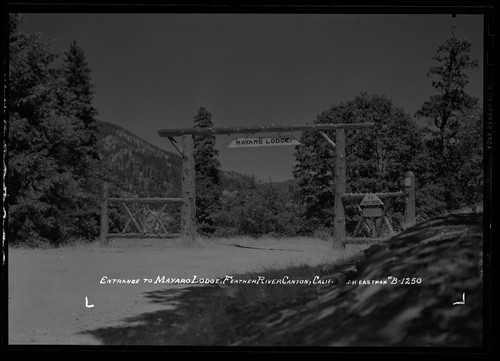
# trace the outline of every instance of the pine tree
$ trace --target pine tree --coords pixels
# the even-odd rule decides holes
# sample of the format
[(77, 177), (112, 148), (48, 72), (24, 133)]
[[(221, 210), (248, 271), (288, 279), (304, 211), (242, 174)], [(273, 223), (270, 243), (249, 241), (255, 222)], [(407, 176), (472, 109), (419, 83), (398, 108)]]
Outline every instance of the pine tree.
[(90, 76), (91, 70), (88, 65), (84, 51), (74, 40), (65, 54), (62, 70), (62, 76), (65, 92), (64, 110), (73, 120), (74, 126), (77, 130), (77, 136), (71, 154), (71, 158), (67, 163), (72, 166), (73, 173), (79, 184), (78, 206), (74, 215), (78, 219), (83, 238), (91, 238), (97, 236), (100, 187), (101, 181), (97, 140), (97, 123), (95, 119), (97, 112), (93, 105), (93, 87)]
[[(221, 203), (220, 200), (222, 192), (221, 185), (220, 168), (220, 164), (218, 160), (218, 152), (215, 148), (215, 144), (216, 140), (213, 134), (208, 136), (194, 136), (194, 153), (196, 176), (196, 215), (199, 232), (206, 235), (212, 234), (215, 230), (214, 215), (220, 207)], [(205, 108), (201, 107), (198, 111), (194, 119), (194, 126), (202, 128), (213, 127), (212, 116)]]
[(87, 62), (84, 50), (77, 45), (75, 40), (70, 45), (69, 49), (65, 54), (64, 63), (62, 71), (65, 82), (66, 94), (69, 99), (70, 110), (76, 118), (80, 120), (80, 126), (85, 136), (83, 140), (82, 145), (87, 153), (91, 155), (94, 159), (98, 159), (97, 146), (96, 148), (97, 138), (97, 124), (95, 119), (97, 112), (93, 105), (93, 87), (90, 76), (91, 71)]
[(18, 32), (17, 27), (21, 20), (19, 16), (9, 15), (9, 87), (8, 110), (9, 122), (7, 199), (9, 206), (9, 217), (8, 232), (11, 242), (26, 242), (32, 244), (58, 238), (62, 230), (57, 225), (58, 207), (47, 199), (55, 186), (64, 183), (65, 172), (59, 171), (57, 161), (51, 155), (51, 150), (59, 145), (58, 136), (66, 135), (63, 119), (55, 113), (57, 83), (54, 71), (49, 67), (57, 55), (36, 34), (26, 35)]
[(471, 58), (471, 50), (472, 44), (468, 40), (456, 38), (454, 34), (437, 49), (437, 54), (433, 59), (438, 63), (429, 69), (428, 76), (433, 78), (432, 85), (438, 93), (424, 103), (415, 116), (431, 121), (432, 126), (425, 129), (424, 149), (418, 163), (421, 174), (421, 180), (420, 199), (427, 200), (428, 216), (439, 214), (446, 209), (451, 210), (456, 209), (479, 202), (482, 184), (482, 112), (478, 104), (478, 99), (472, 97), (464, 90), (469, 81), (466, 72), (477, 67), (478, 61)]
[(449, 127), (451, 122), (463, 111), (474, 106), (477, 101), (465, 92), (465, 88), (469, 81), (466, 71), (470, 69), (474, 69), (478, 64), (477, 60), (471, 59), (471, 43), (464, 39), (456, 38), (454, 35), (438, 47), (437, 54), (433, 59), (439, 63), (429, 69), (427, 76), (434, 78), (431, 85), (437, 90), (438, 94), (433, 95), (425, 102), (420, 110), (416, 112), (417, 117), (429, 119), (439, 131), (439, 146), (441, 151), (444, 151), (445, 144), (446, 131)]
[[(88, 189), (83, 185), (89, 180), (81, 175), (86, 174), (87, 160), (75, 158), (81, 149), (81, 140), (85, 138), (73, 112), (68, 110), (77, 107), (63, 95), (67, 90), (61, 71), (53, 66), (57, 55), (37, 34), (26, 35), (18, 32), (19, 17), (10, 14), (9, 23), (9, 96), (7, 100), (9, 125), (8, 154), (7, 200), (9, 207), (8, 235), (11, 242), (35, 245), (46, 242), (57, 245), (74, 238), (80, 237), (87, 238), (91, 237), (87, 219), (75, 216), (81, 212), (81, 207), (89, 196)], [(92, 232), (98, 231), (94, 225)]]

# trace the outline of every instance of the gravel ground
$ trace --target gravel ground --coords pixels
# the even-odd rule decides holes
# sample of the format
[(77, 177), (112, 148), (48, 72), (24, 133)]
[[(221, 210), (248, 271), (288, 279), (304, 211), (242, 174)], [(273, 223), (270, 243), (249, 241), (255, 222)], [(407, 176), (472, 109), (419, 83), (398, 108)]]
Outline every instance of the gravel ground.
[[(327, 242), (310, 239), (277, 240), (273, 239), (254, 240), (244, 238), (231, 240), (199, 241), (195, 246), (185, 247), (177, 240), (115, 241), (103, 249), (96, 244), (52, 249), (9, 249), (8, 256), (9, 285), (8, 292), (8, 316), (9, 344), (48, 344), (97, 345), (101, 342), (90, 334), (92, 330), (118, 326), (130, 319), (144, 314), (167, 309), (175, 309), (178, 305), (152, 302), (147, 296), (151, 291), (184, 288), (190, 285), (154, 283), (158, 275), (173, 278), (212, 278), (250, 271), (281, 268), (301, 264), (316, 265), (354, 254), (360, 250), (361, 246), (352, 246), (342, 250), (336, 250)], [(101, 283), (104, 277), (129, 281), (139, 280), (138, 283)], [(152, 279), (153, 283), (146, 283), (143, 279)]]

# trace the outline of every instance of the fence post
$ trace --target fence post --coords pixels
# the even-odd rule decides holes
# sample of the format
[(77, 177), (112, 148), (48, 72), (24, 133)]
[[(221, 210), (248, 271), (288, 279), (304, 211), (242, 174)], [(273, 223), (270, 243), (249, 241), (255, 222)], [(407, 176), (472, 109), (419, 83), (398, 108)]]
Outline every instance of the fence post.
[(415, 177), (413, 172), (409, 171), (405, 173), (404, 187), (405, 201), (404, 224), (404, 229), (414, 226), (416, 223), (415, 198), (415, 188), (416, 190), (415, 181)]
[(100, 245), (103, 246), (107, 244), (108, 232), (109, 232), (108, 215), (108, 208), (109, 188), (109, 184), (106, 182), (103, 183), (102, 194), (101, 206), (100, 225)]
[(335, 187), (334, 210), (334, 246), (344, 244), (346, 240), (345, 225), (345, 213), (343, 201), (343, 197), (346, 191), (346, 169), (345, 148), (346, 144), (345, 129), (340, 128), (336, 130), (336, 152), (335, 175)]
[(194, 240), (196, 236), (196, 221), (195, 216), (196, 212), (195, 191), (195, 173), (194, 150), (194, 145), (193, 134), (182, 135), (182, 140), (181, 144), (183, 153), (182, 160), (182, 185), (181, 189), (183, 202), (181, 209), (181, 236), (189, 242)]

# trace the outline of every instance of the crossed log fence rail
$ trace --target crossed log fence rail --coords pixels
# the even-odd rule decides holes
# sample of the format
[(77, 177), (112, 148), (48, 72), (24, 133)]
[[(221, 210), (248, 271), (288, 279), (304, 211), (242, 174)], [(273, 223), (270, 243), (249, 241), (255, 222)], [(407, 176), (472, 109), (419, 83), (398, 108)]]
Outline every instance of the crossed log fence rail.
[[(169, 232), (162, 221), (162, 216), (168, 204), (183, 203), (182, 198), (125, 198), (109, 197), (109, 186), (106, 181), (103, 185), (101, 212), (101, 218), (100, 241), (101, 245), (105, 245), (109, 238), (170, 238), (179, 236), (179, 234)], [(119, 203), (124, 209), (128, 217), (127, 221), (122, 229), (120, 233), (109, 233), (109, 227), (108, 212), (110, 203)], [(147, 219), (142, 223), (136, 218), (141, 212), (152, 217), (152, 221), (148, 224)], [(136, 203), (142, 204), (142, 207), (133, 213), (127, 204)], [(156, 213), (149, 208), (149, 204), (158, 204), (163, 206)], [(133, 225), (137, 232), (125, 232), (130, 225)], [(154, 231), (154, 226), (158, 226), (162, 231)]]

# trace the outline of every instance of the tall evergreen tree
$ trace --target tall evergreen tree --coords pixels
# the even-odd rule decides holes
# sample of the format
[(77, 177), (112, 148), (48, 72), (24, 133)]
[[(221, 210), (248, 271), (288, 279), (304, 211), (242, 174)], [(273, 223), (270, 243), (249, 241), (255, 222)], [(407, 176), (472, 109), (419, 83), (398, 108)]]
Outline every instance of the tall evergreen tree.
[(98, 159), (96, 144), (97, 140), (97, 129), (96, 118), (97, 112), (93, 105), (93, 85), (91, 84), (90, 69), (83, 49), (78, 46), (75, 40), (70, 45), (69, 49), (65, 54), (63, 69), (63, 75), (66, 87), (68, 91), (66, 95), (70, 98), (71, 110), (77, 119), (81, 120), (81, 126), (86, 136), (82, 145), (86, 147), (85, 151), (95, 159)]
[(7, 199), (9, 207), (9, 218), (8, 231), (10, 242), (29, 242), (33, 244), (51, 239), (59, 238), (58, 234), (63, 232), (57, 225), (58, 207), (54, 204), (47, 202), (48, 194), (52, 192), (54, 185), (64, 182), (64, 172), (59, 172), (56, 160), (48, 153), (59, 144), (56, 134), (64, 133), (64, 119), (60, 119), (55, 113), (57, 83), (54, 70), (49, 67), (57, 55), (35, 34), (27, 35), (17, 32), (17, 26), (21, 21), (21, 17), (11, 14), (9, 25), (9, 87), (8, 110), (9, 121)]
[(97, 123), (95, 119), (97, 112), (93, 105), (93, 87), (90, 76), (91, 70), (89, 66), (83, 49), (79, 47), (74, 40), (64, 55), (63, 68), (61, 69), (64, 93), (64, 111), (73, 121), (73, 125), (77, 130), (77, 136), (74, 140), (71, 156), (67, 163), (72, 169), (73, 173), (79, 184), (78, 205), (74, 216), (80, 223), (81, 236), (88, 238), (97, 236), (99, 201), (101, 178), (101, 171), (99, 167), (99, 159), (97, 141)]
[[(428, 215), (440, 214), (444, 209), (453, 210), (479, 201), (482, 184), (482, 152), (482, 112), (478, 104), (478, 99), (472, 97), (466, 92), (465, 88), (469, 82), (467, 72), (477, 67), (478, 61), (471, 58), (471, 43), (464, 39), (460, 39), (453, 35), (438, 47), (437, 54), (433, 59), (438, 63), (429, 69), (428, 76), (433, 78), (432, 85), (437, 92), (428, 99), (416, 113), (417, 117), (429, 120), (432, 126), (425, 129), (424, 143), (425, 147), (418, 163), (420, 170), (421, 183), (420, 198), (428, 203), (427, 210)], [(474, 178), (467, 180), (468, 175)]]
[(434, 125), (439, 131), (439, 147), (444, 151), (446, 132), (450, 125), (461, 112), (474, 106), (477, 101), (465, 92), (465, 88), (469, 81), (466, 71), (475, 68), (478, 64), (477, 60), (471, 59), (471, 43), (464, 39), (459, 39), (454, 35), (442, 44), (438, 48), (436, 57), (431, 58), (438, 63), (430, 68), (427, 75), (433, 78), (432, 85), (438, 94), (432, 95), (429, 100), (425, 101), (422, 107), (416, 114), (419, 117), (426, 118), (432, 121)]
[(81, 139), (86, 139), (73, 113), (67, 109), (73, 109), (73, 103), (62, 95), (68, 90), (59, 70), (53, 66), (57, 56), (47, 43), (43, 42), (40, 36), (35, 34), (26, 35), (18, 32), (17, 27), (20, 21), (19, 16), (9, 15), (9, 96), (7, 100), (9, 127), (8, 152), (7, 200), (9, 207), (8, 235), (11, 241), (17, 243), (37, 244), (41, 242), (60, 244), (72, 238), (88, 238), (92, 236), (87, 225), (89, 221), (76, 216), (80, 211), (81, 204), (88, 196), (88, 190), (84, 185), (87, 181), (82, 175), (88, 165), (86, 160), (74, 158), (81, 148)]
[[(213, 134), (208, 136), (194, 136), (194, 153), (196, 176), (196, 215), (199, 232), (207, 235), (211, 234), (215, 231), (214, 216), (216, 212), (220, 209), (221, 203), (220, 199), (222, 194), (220, 170), (220, 164), (218, 160), (218, 152), (215, 148), (216, 139)], [(194, 119), (194, 126), (202, 128), (213, 127), (212, 116), (205, 108), (201, 107), (198, 111)]]

